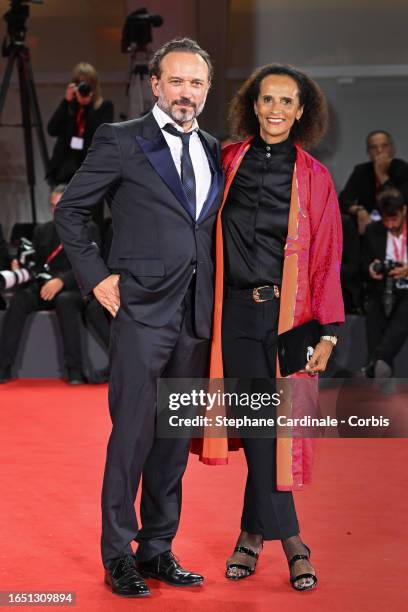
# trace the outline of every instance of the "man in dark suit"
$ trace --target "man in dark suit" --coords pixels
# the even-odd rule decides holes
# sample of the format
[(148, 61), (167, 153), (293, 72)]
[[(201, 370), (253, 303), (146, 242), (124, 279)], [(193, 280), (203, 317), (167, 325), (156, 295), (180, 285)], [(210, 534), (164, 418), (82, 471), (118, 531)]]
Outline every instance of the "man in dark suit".
[[(19, 287), (11, 300), (4, 318), (0, 338), (0, 383), (6, 383), (11, 379), (12, 369), (23, 332), (26, 319), (30, 313), (40, 310), (55, 309), (62, 334), (64, 350), (64, 359), (67, 371), (67, 379), (70, 384), (80, 384), (85, 382), (82, 372), (79, 319), (83, 306), (83, 302), (69, 261), (62, 247), (53, 220), (39, 225), (35, 228), (33, 236), (33, 245), (35, 252), (35, 267), (37, 272), (41, 271), (46, 263), (52, 278), (43, 282), (32, 281), (26, 286)], [(53, 213), (66, 185), (60, 185), (55, 187), (50, 197), (50, 205)], [(94, 226), (93, 238), (97, 240), (98, 236), (96, 226)], [(14, 270), (18, 263), (14, 259), (12, 263)]]
[[(382, 219), (371, 224), (366, 231), (363, 244), (363, 272), (368, 282), (368, 299), (366, 325), (369, 354), (369, 361), (364, 371), (368, 377), (389, 378), (392, 374), (393, 361), (408, 337), (408, 268), (407, 245), (407, 209), (406, 200), (397, 189), (388, 189), (379, 196), (378, 204)], [(381, 266), (385, 260), (399, 263), (387, 273)]]
[[(156, 385), (159, 377), (180, 378), (201, 377), (206, 375), (213, 303), (213, 230), (223, 188), (218, 141), (198, 129), (196, 118), (203, 109), (211, 80), (212, 68), (209, 56), (192, 40), (182, 39), (169, 42), (157, 51), (151, 63), (151, 84), (157, 103), (152, 112), (140, 119), (99, 127), (85, 162), (71, 182), (57, 210), (56, 219), (58, 229), (84, 294), (92, 292), (114, 317), (111, 334), (111, 374), (109, 392), (110, 413), (113, 426), (108, 446), (102, 496), (102, 555), (106, 581), (117, 594), (135, 597), (149, 595), (149, 590), (142, 577), (154, 577), (172, 585), (185, 586), (201, 584), (203, 577), (181, 568), (170, 549), (179, 523), (181, 505), (181, 480), (188, 460), (189, 439), (160, 439), (155, 437)], [(113, 239), (107, 267), (98, 251), (84, 237), (84, 226), (97, 202), (105, 195), (112, 210)], [(143, 480), (140, 514), (142, 526), (138, 526), (134, 504), (141, 475)], [(133, 555), (131, 544), (134, 539), (138, 544), (137, 555)]]
[(382, 191), (391, 187), (399, 188), (408, 202), (408, 163), (400, 159), (395, 158), (395, 148), (390, 134), (381, 130), (377, 130), (370, 133), (367, 137), (367, 151), (370, 161), (356, 166), (353, 171), (339, 197), (342, 212), (355, 216), (360, 234), (364, 234), (366, 226), (373, 221), (373, 213), (377, 208), (377, 198)]

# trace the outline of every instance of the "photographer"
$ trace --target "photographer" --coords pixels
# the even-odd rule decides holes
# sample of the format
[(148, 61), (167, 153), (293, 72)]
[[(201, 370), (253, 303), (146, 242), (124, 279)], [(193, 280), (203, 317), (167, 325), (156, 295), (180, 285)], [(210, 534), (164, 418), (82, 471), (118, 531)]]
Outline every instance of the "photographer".
[(367, 280), (368, 299), (366, 324), (369, 355), (369, 361), (364, 370), (366, 377), (387, 378), (392, 376), (393, 361), (408, 337), (408, 270), (407, 247), (407, 205), (401, 192), (393, 187), (382, 192), (378, 199), (378, 204), (381, 220), (373, 223), (367, 227), (363, 245), (363, 273)]
[[(83, 302), (72, 270), (54, 226), (54, 222), (50, 221), (37, 226), (34, 231), (33, 241), (36, 277), (18, 288), (10, 303), (4, 318), (0, 338), (0, 383), (8, 382), (11, 378), (11, 369), (16, 357), (25, 322), (29, 314), (35, 311), (55, 309), (62, 334), (64, 349), (64, 359), (68, 374), (68, 382), (72, 384), (80, 384), (85, 382), (82, 372), (79, 319), (83, 308)], [(63, 194), (65, 186), (60, 184), (51, 194), (50, 201), (52, 212)], [(99, 238), (96, 226), (92, 224), (89, 229), (95, 242)], [(49, 272), (46, 276), (40, 277), (45, 271)]]
[[(111, 123), (113, 119), (113, 102), (103, 99), (99, 80), (96, 70), (90, 63), (80, 63), (75, 66), (72, 75), (72, 82), (68, 84), (64, 98), (49, 121), (48, 126), (49, 135), (57, 138), (50, 162), (47, 180), (52, 187), (60, 183), (68, 183), (79, 168), (84, 160), (96, 129), (103, 123)], [(103, 217), (103, 201), (94, 219), (100, 227)]]

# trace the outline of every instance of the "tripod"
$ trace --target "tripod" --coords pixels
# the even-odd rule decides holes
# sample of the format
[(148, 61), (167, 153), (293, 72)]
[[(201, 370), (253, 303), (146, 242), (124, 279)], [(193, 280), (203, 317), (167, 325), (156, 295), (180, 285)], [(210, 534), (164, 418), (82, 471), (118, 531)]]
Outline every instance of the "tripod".
[(131, 59), (131, 66), (129, 80), (127, 89), (128, 99), (128, 111), (127, 118), (131, 119), (144, 116), (150, 111), (154, 103), (150, 85), (148, 65), (148, 62), (151, 57), (151, 52), (146, 49), (141, 49), (137, 48), (132, 52)]
[[(29, 188), (33, 223), (37, 222), (35, 199), (35, 165), (34, 161), (32, 127), (36, 128), (40, 151), (45, 172), (47, 172), (49, 162), (47, 148), (39, 106), (34, 83), (29, 50), (23, 41), (15, 41), (11, 35), (11, 43), (7, 46), (3, 43), (3, 56), (8, 57), (7, 63), (0, 90), (0, 126), (15, 127), (23, 127), (27, 181)], [(19, 84), (22, 124), (14, 125), (7, 125), (2, 123), (1, 118), (10, 81), (15, 63), (17, 64)], [(33, 116), (34, 122), (30, 121)]]

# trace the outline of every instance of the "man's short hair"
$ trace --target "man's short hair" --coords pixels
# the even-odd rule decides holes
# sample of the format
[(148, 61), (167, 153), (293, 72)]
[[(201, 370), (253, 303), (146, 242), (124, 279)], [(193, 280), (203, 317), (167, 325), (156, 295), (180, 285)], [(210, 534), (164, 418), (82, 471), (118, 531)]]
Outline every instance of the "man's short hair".
[(379, 129), (380, 130), (374, 130), (369, 133), (366, 138), (366, 145), (368, 150), (369, 145), (369, 141), (371, 137), (377, 134), (381, 134), (385, 135), (388, 139), (391, 146), (395, 146), (394, 145), (392, 137), (388, 131)]
[(55, 193), (62, 194), (65, 192), (67, 185), (61, 183), (52, 188), (51, 193)]
[(393, 188), (389, 188), (380, 193), (378, 197), (377, 202), (378, 209), (381, 215), (387, 217), (391, 217), (395, 216), (398, 212), (402, 211), (406, 204), (405, 199), (403, 195), (398, 189)]
[(205, 61), (208, 67), (208, 77), (211, 82), (213, 75), (213, 66), (209, 54), (199, 46), (197, 42), (189, 38), (182, 38), (180, 39), (174, 39), (166, 43), (156, 51), (149, 64), (149, 72), (150, 76), (155, 76), (160, 80), (161, 72), (161, 62), (166, 55), (172, 52), (184, 52), (196, 54), (202, 57)]

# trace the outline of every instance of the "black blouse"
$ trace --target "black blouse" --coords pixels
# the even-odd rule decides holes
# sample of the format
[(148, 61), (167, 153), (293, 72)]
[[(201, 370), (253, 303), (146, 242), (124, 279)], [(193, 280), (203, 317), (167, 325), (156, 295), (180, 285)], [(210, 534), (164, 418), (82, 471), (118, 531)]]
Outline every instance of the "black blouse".
[[(291, 139), (275, 144), (268, 144), (259, 135), (254, 138), (251, 146), (241, 163), (233, 180), (222, 214), (224, 245), (224, 278), (227, 285), (239, 288), (252, 288), (264, 285), (281, 284), (284, 258), (284, 248), (287, 236), (293, 172), (296, 159), (296, 150)], [(322, 335), (339, 335), (339, 323), (334, 323), (320, 326)]]
[(296, 158), (296, 151), (291, 139), (275, 144), (268, 144), (258, 135), (242, 161), (231, 186), (222, 214), (225, 266), (225, 280), (227, 284), (240, 288), (252, 288), (258, 286), (272, 284), (281, 284), (285, 244), (287, 235), (293, 171)]

